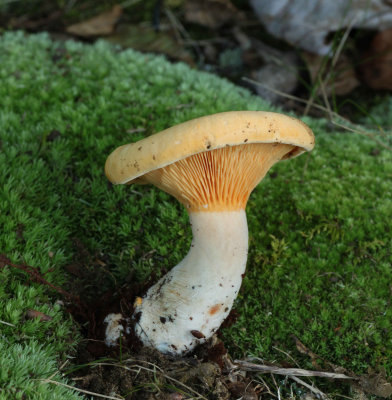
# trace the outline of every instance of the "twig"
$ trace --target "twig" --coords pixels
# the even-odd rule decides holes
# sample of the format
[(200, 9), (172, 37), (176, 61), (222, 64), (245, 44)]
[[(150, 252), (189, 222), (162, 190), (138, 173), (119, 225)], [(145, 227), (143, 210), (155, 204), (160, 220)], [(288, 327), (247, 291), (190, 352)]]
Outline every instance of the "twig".
[(276, 397), (276, 395), (272, 392), (267, 384), (261, 376), (257, 375), (258, 379), (260, 379), (266, 389), (267, 389), (268, 393), (269, 394), (273, 396), (274, 397)]
[(348, 376), (344, 374), (317, 371), (313, 371), (296, 368), (283, 368), (258, 364), (250, 363), (246, 361), (239, 360), (235, 360), (234, 363), (236, 365), (241, 369), (247, 371), (252, 371), (262, 373), (268, 373), (281, 375), (292, 376), (313, 376), (329, 378), (334, 379), (347, 379), (356, 380), (359, 378)]
[[(284, 92), (273, 88), (260, 82), (254, 80), (243, 76), (242, 80), (249, 83), (259, 86), (268, 90), (283, 97), (299, 102), (299, 103), (308, 104), (308, 100), (305, 100), (301, 98)], [(329, 112), (329, 110), (324, 106), (317, 104), (313, 104), (312, 107), (316, 109), (320, 110), (324, 112)], [(348, 123), (353, 124), (348, 120), (338, 114), (334, 112), (331, 112), (331, 115), (342, 120), (347, 122)]]
[(299, 378), (298, 378), (295, 376), (290, 376), (290, 378), (303, 386), (307, 388), (311, 391), (318, 396), (319, 396), (324, 399), (328, 398), (328, 396), (324, 393), (318, 389), (308, 384)]
[(123, 400), (123, 398), (121, 397), (116, 397), (104, 395), (97, 393), (81, 389), (67, 384), (49, 379), (43, 379), (39, 381), (42, 384), (49, 383), (54, 384), (58, 386), (61, 386), (72, 389), (78, 392), (84, 393), (90, 395), (102, 398), (113, 400)]
[(299, 367), (299, 365), (295, 359), (288, 353), (283, 350), (282, 350), (275, 346), (272, 346), (272, 348), (284, 354), (289, 358)]
[(174, 29), (177, 41), (181, 44), (184, 44), (184, 39), (187, 40), (194, 49), (197, 54), (200, 63), (201, 62), (202, 62), (204, 58), (202, 53), (198, 45), (197, 41), (192, 41), (191, 37), (185, 28), (170, 9), (166, 7), (165, 6), (164, 11), (166, 15)]
[(17, 326), (15, 325), (11, 323), (10, 323), (0, 320), (0, 323), (8, 326), (15, 327)]
[(373, 135), (368, 133), (365, 131), (360, 130), (356, 128), (351, 128), (336, 121), (332, 120), (331, 122), (338, 127), (342, 128), (351, 132), (363, 135), (369, 137), (381, 146), (385, 148), (390, 151), (392, 151), (392, 147), (389, 146), (385, 144), (378, 139)]
[[(357, 16), (355, 16), (350, 22), (341, 39), (333, 56), (331, 64), (334, 68), (339, 58), (341, 53), (350, 33), (352, 30), (354, 26), (357, 21)], [(330, 77), (326, 78), (329, 79), (329, 78)]]
[[(354, 133), (363, 135), (368, 137), (376, 142), (381, 146), (390, 151), (392, 151), (392, 148), (375, 137), (374, 134), (367, 132), (361, 129), (350, 121), (337, 113), (329, 110), (324, 106), (317, 104), (312, 104), (311, 107), (320, 110), (329, 114), (335, 119), (331, 119), (331, 123), (343, 129)], [(296, 101), (300, 103), (308, 104), (308, 101), (295, 96), (278, 90), (254, 80), (246, 77), (244, 77), (241, 79), (247, 82), (264, 88), (274, 93), (286, 98)], [(355, 126), (355, 128), (352, 128), (341, 123), (337, 122), (338, 119), (350, 125)]]
[(325, 81), (322, 81), (320, 78), (319, 80), (319, 84), (321, 93), (327, 110), (328, 110), (328, 119), (331, 121), (333, 121), (333, 117), (332, 113), (333, 113), (330, 103), (328, 99), (328, 94), (327, 96), (325, 85)]
[[(327, 62), (324, 62), (322, 66), (318, 72), (318, 81), (324, 85), (326, 81), (327, 83), (332, 75), (332, 71), (336, 64), (339, 58), (345, 44), (352, 29), (356, 19), (354, 18), (350, 23), (345, 32), (337, 47), (332, 59), (331, 65), (331, 69), (326, 75), (323, 83), (321, 78), (324, 73)], [(308, 115), (310, 108), (314, 105), (315, 99), (315, 91), (313, 91), (310, 96), (306, 103), (306, 107), (303, 115)], [(327, 105), (328, 108), (328, 104)]]
[(45, 285), (49, 287), (53, 290), (60, 294), (77, 308), (79, 314), (84, 316), (86, 319), (90, 320), (94, 323), (90, 324), (90, 329), (93, 329), (95, 322), (90, 318), (91, 316), (87, 306), (80, 298), (78, 295), (73, 295), (60, 287), (54, 285), (46, 280), (42, 275), (38, 268), (30, 266), (26, 264), (16, 264), (12, 263), (10, 259), (5, 256), (4, 254), (0, 254), (0, 270), (6, 266), (9, 266), (18, 269), (27, 273), (29, 277), (32, 282), (36, 282), (42, 285)]
[(30, 266), (26, 264), (20, 264), (20, 265), (12, 263), (10, 259), (7, 258), (4, 254), (0, 254), (0, 268), (1, 268), (7, 265), (25, 272), (29, 275), (31, 279), (35, 280), (37, 282), (48, 286), (65, 297), (69, 299), (75, 299), (75, 297), (61, 288), (56, 286), (44, 279), (38, 269), (34, 267)]

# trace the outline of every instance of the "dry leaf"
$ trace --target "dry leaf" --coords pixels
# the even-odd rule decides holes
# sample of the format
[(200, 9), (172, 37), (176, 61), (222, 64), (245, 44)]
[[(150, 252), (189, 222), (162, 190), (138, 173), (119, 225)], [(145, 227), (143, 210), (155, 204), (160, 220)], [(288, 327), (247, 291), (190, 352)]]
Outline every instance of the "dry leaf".
[(362, 78), (367, 85), (374, 89), (392, 90), (392, 29), (389, 29), (377, 34), (374, 38), (367, 53), (364, 56), (365, 61), (361, 68), (361, 72)]
[(226, 24), (231, 23), (243, 17), (242, 13), (228, 0), (203, 0), (199, 1), (187, 0), (185, 4), (185, 19), (187, 22), (194, 23), (213, 29), (217, 29)]
[(80, 23), (74, 24), (66, 28), (67, 33), (68, 33), (83, 37), (89, 37), (105, 35), (109, 35), (113, 33), (116, 24), (122, 14), (122, 7), (119, 5), (115, 5), (111, 10), (102, 13), (94, 17)]
[[(341, 54), (335, 66), (332, 66), (332, 62), (328, 60), (325, 66), (325, 57), (313, 53), (303, 52), (302, 55), (307, 65), (311, 78), (312, 84), (316, 86), (320, 85), (320, 80), (323, 84), (323, 88), (328, 96), (333, 94), (338, 95), (345, 95), (349, 93), (359, 85), (359, 82), (356, 76), (355, 70), (351, 64), (349, 59), (345, 54)], [(320, 93), (321, 88), (319, 88)]]
[(53, 319), (52, 317), (45, 314), (39, 311), (31, 309), (29, 309), (26, 313), (26, 318), (29, 319), (40, 319), (40, 321), (49, 321)]
[(185, 398), (182, 394), (178, 393), (170, 393), (168, 396), (168, 400), (184, 400)]

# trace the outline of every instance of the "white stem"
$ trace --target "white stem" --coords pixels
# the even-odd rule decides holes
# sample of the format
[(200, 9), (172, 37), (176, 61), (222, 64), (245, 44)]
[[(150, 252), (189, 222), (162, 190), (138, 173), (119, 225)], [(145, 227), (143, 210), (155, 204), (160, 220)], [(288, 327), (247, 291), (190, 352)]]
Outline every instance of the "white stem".
[(180, 355), (192, 350), (195, 346), (211, 337), (229, 313), (240, 288), (247, 261), (248, 239), (248, 231), (245, 210), (222, 212), (196, 212), (190, 213), (190, 218), (193, 235), (191, 247), (185, 258), (175, 267), (150, 288), (139, 304), (136, 304), (134, 316), (136, 320), (135, 329), (136, 333), (145, 345), (156, 348), (163, 353)]

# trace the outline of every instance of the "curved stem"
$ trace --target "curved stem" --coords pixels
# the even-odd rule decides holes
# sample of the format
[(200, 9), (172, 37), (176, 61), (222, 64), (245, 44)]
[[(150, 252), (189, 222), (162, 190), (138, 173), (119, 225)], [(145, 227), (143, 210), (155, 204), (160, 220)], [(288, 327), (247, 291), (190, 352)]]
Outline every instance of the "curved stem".
[(193, 236), (191, 247), (185, 258), (167, 274), (151, 287), (141, 301), (136, 306), (134, 316), (136, 320), (135, 329), (138, 336), (146, 346), (154, 347), (164, 353), (179, 355), (192, 350), (196, 345), (205, 341), (217, 330), (230, 311), (239, 290), (246, 265), (248, 245), (248, 232), (245, 210), (223, 212), (196, 212), (190, 213), (190, 218)]

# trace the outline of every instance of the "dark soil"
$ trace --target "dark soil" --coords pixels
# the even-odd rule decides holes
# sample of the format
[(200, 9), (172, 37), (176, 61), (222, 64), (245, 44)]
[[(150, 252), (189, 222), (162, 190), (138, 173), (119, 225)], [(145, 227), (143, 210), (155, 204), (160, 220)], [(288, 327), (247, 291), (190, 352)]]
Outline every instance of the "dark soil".
[(77, 358), (75, 362), (75, 367), (82, 366), (70, 375), (78, 388), (106, 396), (116, 396), (120, 398), (144, 400), (161, 399), (211, 399), (222, 400), (237, 399), (242, 396), (249, 400), (258, 398), (255, 387), (247, 377), (241, 373), (235, 371), (225, 348), (221, 341), (215, 337), (210, 342), (202, 346), (193, 354), (187, 357), (174, 359), (149, 348), (140, 348), (136, 350), (126, 352), (118, 347), (114, 350), (107, 350), (107, 358), (98, 359), (93, 355), (91, 346), (84, 344), (80, 346)]

